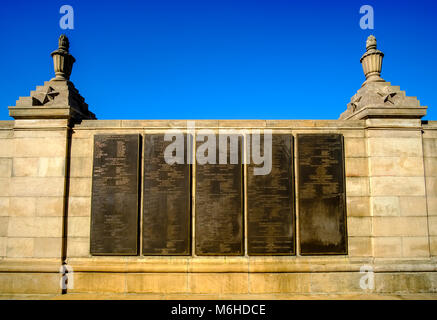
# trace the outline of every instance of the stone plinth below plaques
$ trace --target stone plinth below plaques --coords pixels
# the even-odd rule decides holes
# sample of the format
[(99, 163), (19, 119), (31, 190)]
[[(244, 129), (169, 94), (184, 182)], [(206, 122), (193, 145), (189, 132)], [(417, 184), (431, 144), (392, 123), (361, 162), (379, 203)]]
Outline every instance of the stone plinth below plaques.
[(91, 216), (91, 245), (90, 250), (92, 255), (138, 255), (138, 210), (139, 206), (138, 195), (139, 157), (140, 135), (95, 135), (94, 140), (94, 147)]
[(343, 136), (338, 134), (298, 134), (298, 167), (299, 187), (298, 191), (299, 203), (299, 224), (300, 250), (302, 255), (333, 254), (347, 254), (346, 206), (345, 191)]

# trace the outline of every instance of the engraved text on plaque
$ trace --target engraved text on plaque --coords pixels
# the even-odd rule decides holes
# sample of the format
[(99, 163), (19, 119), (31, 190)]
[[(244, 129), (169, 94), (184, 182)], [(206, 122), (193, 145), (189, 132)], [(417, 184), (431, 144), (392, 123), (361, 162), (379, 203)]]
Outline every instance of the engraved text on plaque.
[[(265, 175), (255, 175), (254, 168), (257, 167), (253, 158), (248, 167), (247, 191), (248, 199), (247, 203), (248, 225), (248, 251), (249, 255), (293, 255), (295, 252), (294, 214), (293, 161), (293, 150), (292, 135), (284, 134), (273, 134), (271, 146), (271, 162), (272, 164), (270, 173)], [(262, 140), (260, 144), (261, 153), (265, 158), (269, 156), (264, 148), (264, 143)], [(257, 148), (257, 144), (253, 144), (251, 148)]]
[(299, 187), (298, 191), (299, 199), (299, 229), (301, 255), (322, 254), (347, 254), (346, 217), (345, 194), (344, 162), (343, 139), (340, 134), (298, 134), (298, 163)]
[(165, 150), (173, 142), (164, 140), (164, 134), (146, 134), (144, 141), (144, 178), (143, 201), (143, 255), (190, 255), (190, 231), (191, 219), (190, 210), (191, 202), (190, 165), (187, 160), (187, 135), (183, 135), (184, 151), (184, 156), (169, 165), (165, 158)]
[[(227, 138), (227, 143), (219, 144), (219, 137), (211, 137), (216, 140), (216, 159), (215, 164), (210, 163), (202, 164), (196, 163), (196, 217), (195, 223), (196, 255), (243, 255), (243, 233), (242, 172), (242, 137), (237, 135), (231, 135), (231, 139)], [(219, 145), (222, 152), (227, 144), (227, 164), (219, 164)], [(237, 163), (232, 164), (230, 160), (234, 157), (229, 155), (230, 151), (234, 156), (238, 156)], [(199, 150), (199, 142), (197, 142), (197, 150)]]
[(138, 189), (139, 135), (95, 135), (94, 140), (94, 147), (92, 193), (91, 218), (91, 245), (90, 250), (92, 255), (138, 255)]

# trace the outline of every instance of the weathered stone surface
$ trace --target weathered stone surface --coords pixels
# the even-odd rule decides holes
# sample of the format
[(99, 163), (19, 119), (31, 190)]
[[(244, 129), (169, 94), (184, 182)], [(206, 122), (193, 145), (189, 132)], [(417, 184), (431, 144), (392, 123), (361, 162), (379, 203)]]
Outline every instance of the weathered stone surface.
[(57, 216), (59, 217), (36, 217), (34, 222), (35, 228), (34, 232), (35, 237), (62, 237), (62, 226), (63, 228), (62, 221), (63, 221), (61, 216)]
[(0, 197), (0, 216), (7, 216), (9, 215), (10, 203), (10, 198), (8, 197)]
[(349, 196), (368, 196), (369, 194), (369, 179), (366, 177), (346, 177), (346, 189)]
[(345, 165), (345, 169), (346, 177), (364, 177), (368, 176), (369, 172), (368, 171), (368, 159), (366, 158), (346, 158)]
[(13, 155), (13, 139), (6, 138), (8, 139), (1, 138), (0, 141), (0, 156), (1, 158), (6, 157), (12, 157)]
[(415, 177), (422, 176), (424, 171), (423, 164), (423, 158), (415, 157), (375, 157), (371, 159), (370, 176), (376, 177), (377, 176), (405, 176), (403, 177), (411, 176)]
[(395, 257), (401, 257), (402, 253), (402, 247), (401, 238), (399, 237), (374, 237), (374, 256), (377, 257), (382, 257), (386, 258)]
[(10, 158), (0, 158), (0, 177), (5, 178), (11, 177), (12, 165), (12, 159)]
[(2, 258), (6, 256), (7, 240), (9, 238), (5, 237), (0, 237), (0, 257), (2, 257)]
[(17, 139), (22, 138), (59, 139), (66, 142), (67, 136), (67, 131), (65, 130), (67, 126), (67, 122), (64, 120), (49, 119), (51, 120), (15, 120), (14, 122), (15, 124), (13, 133), (13, 138)]
[(437, 138), (437, 121), (433, 120), (429, 120), (426, 122), (421, 123), (424, 129), (422, 133), (424, 139), (431, 138)]
[(372, 242), (370, 237), (354, 237), (350, 236), (348, 240), (349, 240), (348, 245), (349, 256), (352, 257), (369, 257), (373, 255), (372, 246)]
[(16, 258), (28, 258), (33, 257), (34, 249), (34, 239), (32, 238), (15, 238), (9, 237), (7, 240), (7, 249), (6, 255), (7, 257)]
[(297, 293), (307, 293), (311, 292), (311, 274), (307, 273), (279, 273), (275, 274), (263, 273), (254, 273), (250, 275), (249, 281), (250, 293)]
[(408, 273), (375, 273), (375, 284), (376, 286), (375, 291), (379, 293), (384, 292), (396, 293), (417, 292), (435, 292), (435, 272), (433, 273), (418, 273), (414, 274)]
[(405, 196), (399, 198), (400, 210), (402, 216), (426, 216), (427, 214), (427, 210), (426, 197), (421, 196), (417, 197), (411, 197)]
[(248, 277), (249, 277), (247, 273), (224, 273), (220, 274), (210, 273), (188, 273), (189, 281), (189, 292), (194, 293), (248, 293)]
[(373, 235), (376, 236), (428, 236), (427, 223), (427, 217), (373, 217)]
[(10, 197), (9, 200), (9, 215), (12, 216), (31, 216), (29, 217), (36, 215), (36, 204), (37, 198), (35, 197)]
[(423, 159), (425, 166), (425, 170), (426, 176), (431, 177), (437, 177), (437, 157), (426, 157)]
[(430, 216), (432, 217), (428, 217), (429, 229), (429, 235), (432, 236), (437, 236), (437, 216)]
[(366, 140), (362, 138), (345, 138), (344, 141), (345, 157), (348, 158), (356, 158), (356, 157), (360, 158), (367, 157), (367, 153)]
[(53, 294), (61, 292), (59, 284), (59, 273), (30, 273), (0, 273), (0, 287), (3, 294), (7, 293), (14, 294)]
[(90, 246), (90, 241), (89, 237), (70, 237), (68, 240), (67, 251), (68, 249), (68, 257), (86, 257), (90, 256), (89, 252)]
[(71, 179), (70, 177), (70, 190), (69, 195), (72, 197), (91, 197), (92, 182), (92, 178), (76, 178), (72, 177)]
[(0, 178), (0, 197), (6, 197), (10, 195), (10, 183), (11, 179), (9, 178)]
[(148, 273), (137, 274), (128, 274), (126, 281), (127, 288), (127, 292), (136, 293), (184, 293), (188, 292), (187, 274), (176, 274), (168, 273), (164, 274)]
[(370, 216), (370, 198), (368, 197), (357, 197), (347, 196), (347, 215), (350, 216)]
[(39, 158), (38, 176), (43, 177), (61, 177), (65, 176), (65, 158), (63, 157), (54, 157), (50, 158)]
[(73, 157), (71, 158), (70, 171), (70, 176), (73, 177), (92, 177), (92, 161), (91, 157)]
[(437, 157), (437, 139), (435, 138), (424, 138), (423, 141), (423, 152), (425, 157)]
[(422, 148), (422, 143), (420, 139), (414, 138), (368, 138), (369, 157), (423, 157)]
[(51, 217), (59, 217), (63, 216), (64, 212), (64, 198), (62, 197), (38, 197), (36, 203), (36, 215), (42, 217), (46, 216)]
[[(18, 139), (14, 139), (14, 157), (18, 158), (20, 157), (24, 158), (47, 157), (65, 157), (66, 147), (66, 140), (57, 138), (20, 138)], [(36, 147), (38, 146), (44, 146), (44, 148)]]
[(99, 293), (110, 292), (126, 292), (126, 274), (114, 273), (88, 273), (74, 272), (74, 288), (68, 291), (72, 293), (79, 292), (95, 292)]
[(372, 232), (372, 221), (370, 217), (348, 217), (348, 236), (354, 237), (367, 236), (371, 236)]
[(42, 197), (57, 196), (63, 196), (64, 192), (64, 187), (65, 179), (62, 177), (52, 177), (48, 178), (36, 177), (15, 177), (11, 179), (10, 186), (11, 184), (10, 190), (11, 194), (15, 196), (32, 197), (37, 197), (44, 196)]
[(370, 179), (370, 187), (372, 191), (372, 195), (377, 196), (425, 196), (425, 186), (423, 177), (374, 177)]
[(70, 197), (69, 200), (69, 216), (82, 216), (89, 217), (91, 214), (91, 198), (89, 197)]
[(35, 238), (34, 243), (34, 257), (39, 258), (60, 258), (62, 254), (62, 249), (61, 251), (62, 243), (62, 238)]
[(437, 216), (437, 197), (435, 196), (427, 196), (427, 201), (428, 215), (431, 216)]
[(426, 187), (427, 195), (430, 196), (437, 196), (437, 177), (427, 177), (426, 180)]
[(381, 197), (377, 196), (379, 197), (372, 197), (372, 205), (373, 215), (376, 216), (399, 216), (401, 211), (400, 206), (399, 197), (393, 196), (385, 196)]
[(0, 237), (6, 237), (8, 234), (8, 223), (9, 217), (0, 217)]
[[(419, 129), (411, 130), (406, 130), (397, 128), (395, 131), (392, 127), (388, 126), (389, 124), (393, 124), (393, 119), (383, 119), (383, 125), (388, 128), (383, 129), (376, 127), (377, 128), (370, 127), (367, 131), (367, 137), (370, 138), (409, 138), (422, 139), (422, 133)], [(374, 125), (376, 126), (375, 120), (382, 120), (380, 119), (372, 119)], [(397, 126), (402, 128), (402, 122)], [(369, 123), (370, 119), (365, 122)]]
[(39, 158), (14, 158), (13, 161), (13, 165), (12, 176), (17, 177), (37, 177), (38, 175), (39, 162)]
[(71, 145), (71, 153), (73, 157), (86, 157), (90, 159), (89, 157), (91, 157), (93, 152), (93, 142), (92, 138), (82, 138), (84, 139), (73, 137)]
[(25, 236), (30, 237), (34, 237), (35, 235), (35, 218), (33, 217), (9, 217), (8, 224), (8, 233), (9, 237), (21, 237)]
[(348, 273), (336, 272), (334, 273), (311, 273), (311, 292), (315, 293), (317, 292), (321, 293), (334, 292), (362, 292), (363, 290), (360, 286), (360, 279), (363, 275), (359, 273)]
[(8, 222), (8, 237), (62, 237), (62, 217), (14, 217), (10, 216)]
[(88, 216), (84, 217), (72, 217), (69, 219), (68, 228), (68, 236), (71, 237), (89, 237), (90, 235), (90, 218), (91, 217)]
[(433, 256), (437, 256), (437, 236), (431, 236), (430, 239), (430, 254)]
[(428, 257), (430, 254), (429, 245), (429, 241), (428, 237), (403, 237), (402, 240), (402, 256), (405, 257), (417, 258), (418, 257)]

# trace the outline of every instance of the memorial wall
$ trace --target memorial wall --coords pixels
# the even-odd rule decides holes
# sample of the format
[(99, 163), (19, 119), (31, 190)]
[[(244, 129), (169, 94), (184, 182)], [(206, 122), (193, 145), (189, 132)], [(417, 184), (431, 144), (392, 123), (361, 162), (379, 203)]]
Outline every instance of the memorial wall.
[[(297, 294), (404, 294), (437, 293), (437, 121), (421, 121), (427, 110), (414, 98), (380, 78), (377, 58), (382, 60), (374, 38), (369, 37), (363, 63), (366, 81), (353, 97), (338, 120), (97, 120), (64, 71), (9, 108), (12, 121), (0, 121), (0, 295), (33, 294), (55, 295), (112, 294), (142, 294), (150, 298), (291, 298)], [(60, 41), (60, 54), (69, 54), (65, 36)], [(361, 279), (372, 274), (372, 286)]]
[[(247, 255), (294, 255), (296, 251), (295, 236), (295, 185), (293, 136), (289, 134), (274, 134), (269, 141), (272, 150), (264, 150), (264, 143), (260, 145), (260, 155), (272, 162), (269, 174), (257, 174), (252, 160), (245, 171), (242, 157), (250, 158), (252, 154), (243, 153), (242, 146), (250, 143), (251, 135), (225, 135), (225, 150), (219, 150), (219, 135), (213, 136), (215, 149), (212, 161), (203, 164), (195, 157), (193, 163), (187, 163), (187, 154), (193, 154), (194, 148), (188, 149), (187, 138), (191, 140), (191, 135), (183, 135), (183, 153), (179, 163), (166, 163), (165, 150), (174, 142), (165, 142), (165, 134), (154, 133), (141, 136), (137, 134), (94, 134), (91, 208), (90, 255), (97, 255), (152, 255), (191, 255), (191, 230), (195, 229), (194, 248), (195, 255), (238, 256)], [(298, 134), (298, 155), (300, 221), (299, 238), (301, 255), (347, 254), (347, 244), (345, 212), (346, 208), (343, 138), (341, 134)], [(144, 140), (144, 154), (140, 153), (140, 137)], [(235, 161), (232, 161), (232, 141), (235, 141)], [(143, 212), (141, 237), (139, 232), (140, 212)], [(244, 204), (246, 195), (248, 208), (245, 216)], [(222, 151), (225, 157), (223, 162), (218, 158)], [(140, 162), (144, 164), (144, 174), (141, 174)], [(195, 210), (191, 211), (191, 199), (195, 205)], [(143, 244), (143, 249), (139, 251), (138, 243)], [(195, 154), (202, 148), (200, 143)], [(144, 207), (140, 211), (141, 203), (140, 196)], [(192, 191), (192, 180), (196, 181)], [(246, 237), (248, 250), (245, 250)], [(191, 224), (195, 220), (195, 228)]]
[[(357, 208), (365, 206), (369, 199), (365, 179), (368, 175), (366, 165), (356, 168), (355, 161), (366, 160), (363, 123), (356, 121), (347, 122), (340, 128), (337, 121), (195, 121), (196, 129), (187, 129), (187, 121), (111, 121), (87, 120), (75, 126), (72, 143), (69, 211), (72, 217), (69, 222), (67, 254), (72, 259), (107, 255), (149, 257), (155, 256), (220, 257), (324, 256), (348, 254), (346, 190), (349, 181), (349, 211), (353, 216)], [(183, 131), (183, 153), (179, 163), (168, 164), (164, 154), (174, 141), (165, 138), (167, 131), (160, 128)], [(254, 168), (262, 168), (266, 163), (256, 164), (252, 158), (257, 145), (251, 131), (260, 131), (258, 155), (271, 154), (271, 167), (268, 174), (255, 174)], [(213, 133), (213, 149), (205, 150), (204, 145), (208, 143), (200, 133), (206, 129)], [(264, 131), (270, 131), (271, 150), (264, 150)], [(351, 232), (351, 255), (362, 254), (354, 244), (356, 234)], [(221, 162), (220, 135), (225, 135), (225, 158)], [(99, 250), (92, 239), (97, 239), (106, 250)], [(205, 163), (196, 157), (205, 153), (209, 161)], [(215, 151), (212, 156), (207, 155), (211, 150)], [(128, 248), (120, 246), (121, 240)]]

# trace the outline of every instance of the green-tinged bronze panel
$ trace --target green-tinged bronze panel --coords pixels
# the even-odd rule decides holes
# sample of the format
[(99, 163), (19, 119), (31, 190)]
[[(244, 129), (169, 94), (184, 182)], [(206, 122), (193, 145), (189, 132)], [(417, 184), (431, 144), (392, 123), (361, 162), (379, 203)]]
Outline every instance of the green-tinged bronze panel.
[[(213, 147), (203, 153), (204, 142), (197, 142), (196, 163), (196, 206), (195, 229), (196, 255), (243, 255), (243, 194), (242, 137), (238, 135), (230, 135), (231, 139), (221, 140), (225, 143), (220, 143), (218, 136), (211, 139), (216, 139)], [(199, 154), (206, 155), (210, 151), (215, 153), (215, 163), (199, 164)], [(227, 161), (219, 162), (219, 149), (226, 155)]]
[(298, 142), (298, 167), (299, 187), (298, 191), (299, 205), (299, 227), (300, 249), (302, 255), (335, 254), (347, 254), (346, 202), (343, 137), (339, 134), (299, 134), (297, 138)]
[[(142, 254), (147, 255), (189, 255), (191, 244), (191, 189), (190, 177), (191, 166), (187, 160), (187, 144), (192, 145), (191, 137), (181, 133), (179, 140), (169, 141), (164, 141), (164, 134), (146, 134), (144, 140), (144, 176), (143, 199), (143, 243)], [(181, 143), (180, 149), (173, 147), (176, 143)], [(165, 156), (167, 148), (170, 152)]]
[(95, 135), (94, 141), (91, 218), (91, 243), (90, 250), (92, 255), (138, 255), (138, 226), (139, 200), (138, 191), (140, 135)]
[[(248, 136), (248, 142), (251, 146), (251, 160), (248, 166), (247, 190), (248, 248), (249, 255), (295, 255), (295, 223), (294, 212), (295, 204), (294, 195), (293, 154), (293, 136), (288, 134), (273, 134), (270, 141), (267, 135), (262, 135), (260, 140), (254, 139), (255, 135)], [(259, 155), (265, 158), (260, 165), (255, 164)]]

